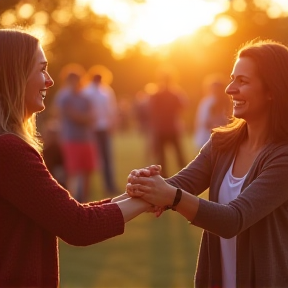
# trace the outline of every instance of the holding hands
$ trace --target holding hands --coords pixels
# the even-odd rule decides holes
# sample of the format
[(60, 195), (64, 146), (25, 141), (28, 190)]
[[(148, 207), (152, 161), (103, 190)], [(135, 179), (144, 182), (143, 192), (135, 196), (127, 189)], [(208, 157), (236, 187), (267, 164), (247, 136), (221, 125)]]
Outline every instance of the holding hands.
[(164, 179), (160, 176), (161, 166), (157, 165), (152, 165), (145, 168), (132, 170), (128, 177), (128, 182), (126, 186), (126, 190), (129, 196), (136, 198), (141, 198), (147, 202), (159, 208), (158, 211), (161, 214), (162, 211), (166, 209), (166, 207), (172, 205), (175, 197), (176, 192), (176, 188), (166, 183)]

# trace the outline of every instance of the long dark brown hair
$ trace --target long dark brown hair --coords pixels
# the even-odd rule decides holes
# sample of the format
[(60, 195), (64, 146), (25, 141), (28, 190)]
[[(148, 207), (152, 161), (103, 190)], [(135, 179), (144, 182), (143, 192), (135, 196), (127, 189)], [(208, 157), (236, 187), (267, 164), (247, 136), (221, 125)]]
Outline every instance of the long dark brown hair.
[[(236, 59), (243, 57), (250, 57), (256, 64), (260, 76), (266, 89), (270, 92), (272, 99), (271, 104), (269, 126), (269, 135), (272, 142), (279, 142), (284, 140), (288, 140), (288, 59), (288, 47), (276, 41), (268, 39), (269, 40), (254, 40), (246, 43), (240, 48), (236, 54)], [(226, 126), (213, 129), (212, 137), (215, 144), (221, 149), (229, 149), (230, 145), (235, 145), (245, 133), (246, 129), (246, 121), (231, 116), (231, 122)]]

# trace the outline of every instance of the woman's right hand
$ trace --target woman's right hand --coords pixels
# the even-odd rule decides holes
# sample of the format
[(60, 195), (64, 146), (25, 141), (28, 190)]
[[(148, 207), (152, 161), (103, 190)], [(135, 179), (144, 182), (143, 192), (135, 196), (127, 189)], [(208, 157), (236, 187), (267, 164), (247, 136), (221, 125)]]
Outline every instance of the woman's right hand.
[[(177, 188), (169, 184), (159, 175), (160, 171), (159, 166), (154, 165), (152, 170), (148, 167), (137, 170), (133, 170), (130, 174), (128, 178), (128, 183), (126, 186), (126, 191), (129, 196), (136, 198), (140, 198), (154, 206), (151, 208), (156, 208), (154, 212), (156, 216), (160, 216), (162, 212), (166, 210), (167, 206), (171, 206), (173, 205), (177, 190)], [(199, 198), (181, 189), (182, 191), (182, 195), (180, 201), (177, 206), (177, 211), (189, 221), (193, 221), (198, 210), (199, 204)]]
[(161, 169), (161, 165), (151, 165), (144, 168), (136, 169), (132, 170), (128, 176), (128, 183), (131, 176), (136, 176), (148, 177), (156, 175), (160, 175)]
[(147, 202), (156, 206), (165, 207), (173, 204), (176, 192), (176, 188), (166, 183), (164, 179), (159, 175), (151, 176), (147, 177), (137, 176), (142, 174), (137, 173), (133, 175), (131, 173), (128, 178), (129, 183), (126, 186), (126, 190), (130, 197), (140, 197)]

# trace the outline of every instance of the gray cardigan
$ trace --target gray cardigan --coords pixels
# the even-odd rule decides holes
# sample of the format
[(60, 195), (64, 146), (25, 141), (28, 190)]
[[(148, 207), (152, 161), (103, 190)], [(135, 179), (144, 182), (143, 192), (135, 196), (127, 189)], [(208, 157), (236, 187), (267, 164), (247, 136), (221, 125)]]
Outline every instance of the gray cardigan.
[(225, 153), (218, 150), (213, 145), (213, 136), (202, 149), (195, 159), (182, 170), (171, 178), (165, 180), (173, 186), (181, 188), (197, 196), (209, 188), (209, 201), (200, 198), (199, 210), (192, 224), (204, 229), (201, 241), (200, 250), (195, 277), (195, 287), (222, 287), (221, 274), (220, 242), (218, 237), (229, 238), (237, 235), (236, 278), (237, 286), (242, 288), (261, 287), (273, 288), (282, 287), (288, 287), (288, 143), (270, 144), (258, 155), (248, 173), (239, 196), (228, 204), (218, 204), (218, 195), (220, 186), (225, 175), (233, 160), (237, 147), (233, 147)]

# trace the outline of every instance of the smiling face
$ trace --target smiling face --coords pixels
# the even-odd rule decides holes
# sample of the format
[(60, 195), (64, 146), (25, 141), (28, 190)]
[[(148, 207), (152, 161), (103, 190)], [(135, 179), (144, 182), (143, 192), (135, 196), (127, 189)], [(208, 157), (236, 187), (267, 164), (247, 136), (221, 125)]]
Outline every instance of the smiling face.
[(33, 113), (41, 111), (45, 109), (44, 100), (46, 95), (46, 91), (49, 87), (53, 86), (54, 83), (47, 70), (47, 60), (42, 48), (39, 44), (35, 54), (34, 63), (32, 69), (27, 81), (25, 92), (25, 100), (26, 116), (27, 118), (31, 117)]
[(234, 66), (231, 76), (231, 80), (230, 84), (226, 87), (226, 93), (232, 97), (233, 103), (233, 113), (236, 118), (240, 118), (244, 119), (248, 123), (252, 121), (259, 121), (268, 120), (270, 108), (271, 100), (270, 94), (265, 88), (263, 83), (258, 72), (257, 67), (255, 63), (252, 58), (248, 57), (239, 57)]

